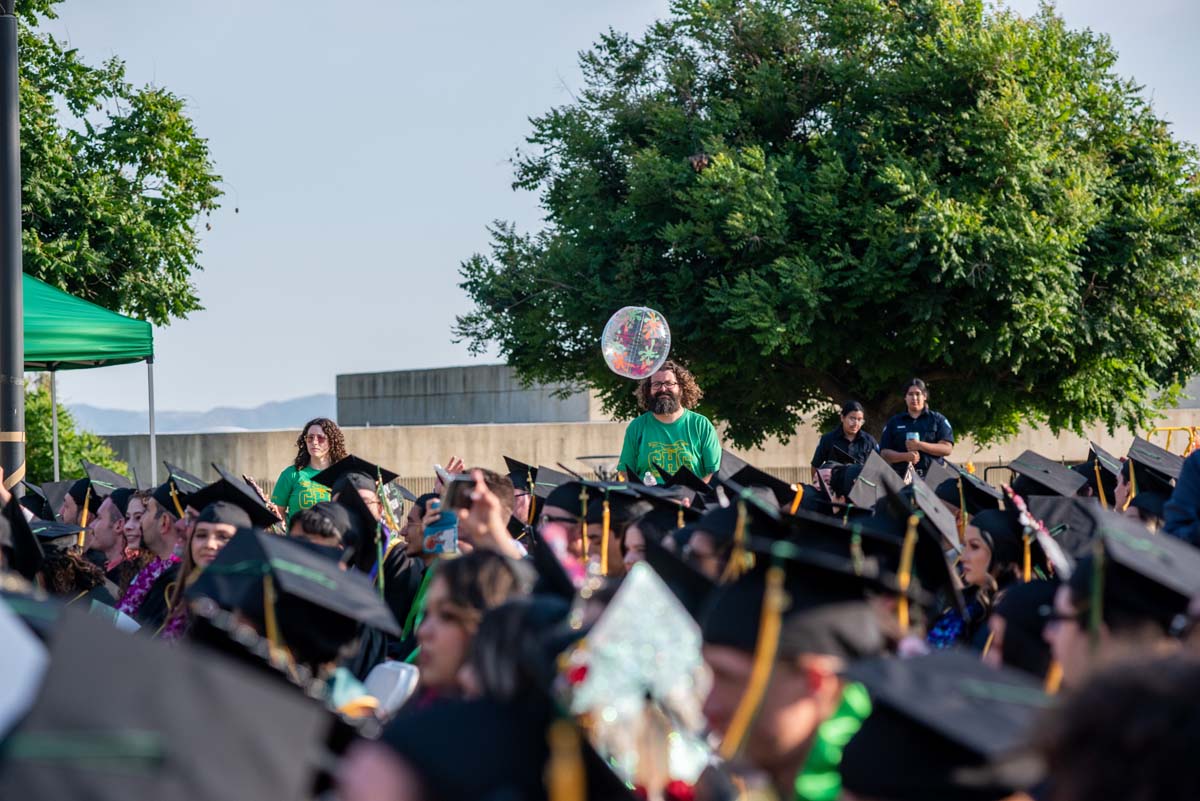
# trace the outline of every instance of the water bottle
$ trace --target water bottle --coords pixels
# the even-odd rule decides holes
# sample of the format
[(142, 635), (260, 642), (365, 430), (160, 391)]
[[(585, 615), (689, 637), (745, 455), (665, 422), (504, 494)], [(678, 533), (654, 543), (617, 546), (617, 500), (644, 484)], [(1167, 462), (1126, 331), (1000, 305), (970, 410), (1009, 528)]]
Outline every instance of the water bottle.
[(647, 486), (656, 486), (658, 482), (656, 480), (654, 476), (651, 471), (647, 470), (644, 475), (643, 480), (643, 484)]

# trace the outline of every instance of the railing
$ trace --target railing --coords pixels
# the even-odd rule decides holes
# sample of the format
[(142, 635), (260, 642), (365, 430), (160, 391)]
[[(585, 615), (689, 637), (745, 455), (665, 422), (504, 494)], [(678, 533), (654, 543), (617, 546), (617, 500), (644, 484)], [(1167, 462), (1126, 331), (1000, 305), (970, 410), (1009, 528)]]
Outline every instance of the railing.
[(1156, 427), (1147, 432), (1145, 439), (1152, 441), (1155, 434), (1166, 432), (1166, 441), (1163, 446), (1165, 450), (1171, 451), (1171, 446), (1174, 435), (1178, 433), (1185, 433), (1187, 436), (1187, 442), (1184, 449), (1180, 455), (1187, 456), (1197, 447), (1197, 426), (1183, 427), (1176, 426), (1174, 427)]

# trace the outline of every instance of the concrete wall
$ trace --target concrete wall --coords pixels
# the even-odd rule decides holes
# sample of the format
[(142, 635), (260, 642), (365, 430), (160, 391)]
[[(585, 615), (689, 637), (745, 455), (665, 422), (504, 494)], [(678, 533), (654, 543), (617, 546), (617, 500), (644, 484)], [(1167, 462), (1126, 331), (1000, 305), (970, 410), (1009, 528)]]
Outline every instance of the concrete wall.
[[(574, 457), (619, 453), (625, 427), (623, 423), (549, 423), (543, 424), (415, 426), (343, 428), (349, 451), (390, 468), (406, 479), (431, 476), (433, 463), (445, 464), (450, 455), (460, 455), (469, 464), (502, 469), (504, 454), (534, 464), (552, 465), (559, 461), (581, 473), (589, 468)], [(212, 461), (270, 482), (295, 458), (297, 431), (163, 435), (157, 438), (158, 457), (204, 477), (214, 477), (209, 465)], [(1008, 462), (1028, 448), (1052, 458), (1081, 462), (1087, 453), (1089, 438), (1119, 456), (1126, 452), (1134, 433), (1120, 430), (1111, 435), (1098, 426), (1083, 437), (1068, 434), (1056, 437), (1044, 430), (1027, 430), (1005, 444), (979, 449), (969, 439), (958, 444), (951, 458), (958, 463), (973, 461), (979, 466)], [(802, 475), (815, 449), (820, 432), (805, 427), (787, 445), (773, 440), (753, 451), (734, 451), (749, 461), (792, 481)], [(149, 470), (148, 438), (144, 435), (107, 436), (117, 453), (148, 480)], [(1161, 426), (1200, 426), (1200, 408), (1166, 411)], [(1170, 449), (1182, 453), (1187, 437), (1176, 435)], [(1156, 443), (1165, 444), (1165, 434), (1154, 437)]]
[(562, 385), (542, 385), (522, 386), (511, 367), (503, 365), (479, 366), (340, 375), (336, 379), (338, 422), (344, 426), (426, 425), (500, 423), (584, 422), (605, 420), (588, 392), (573, 391), (564, 399), (552, 395)]

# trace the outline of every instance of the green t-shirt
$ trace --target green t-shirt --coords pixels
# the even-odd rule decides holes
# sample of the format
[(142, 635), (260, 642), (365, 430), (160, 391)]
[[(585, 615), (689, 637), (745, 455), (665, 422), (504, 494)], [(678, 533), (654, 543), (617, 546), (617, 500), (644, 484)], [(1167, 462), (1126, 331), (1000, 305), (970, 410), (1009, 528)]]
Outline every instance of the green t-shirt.
[[(715, 428), (706, 417), (687, 409), (678, 420), (669, 424), (662, 423), (649, 411), (631, 422), (627, 427), (620, 458), (619, 469), (626, 471), (628, 481), (640, 481), (651, 468), (652, 462), (673, 474), (686, 465), (693, 473), (702, 478), (716, 472), (720, 465), (721, 447)], [(661, 482), (664, 478), (655, 471), (656, 478)]]
[(871, 714), (872, 704), (866, 688), (859, 683), (851, 683), (845, 687), (841, 704), (836, 712), (818, 728), (815, 743), (796, 782), (795, 801), (834, 801), (841, 796), (840, 765), (845, 747), (861, 727), (864, 720)]
[(298, 470), (292, 465), (282, 471), (271, 493), (271, 501), (278, 506), (287, 509), (289, 527), (292, 518), (298, 513), (322, 501), (330, 500), (330, 489), (320, 484), (314, 483), (311, 479), (321, 471), (310, 466)]

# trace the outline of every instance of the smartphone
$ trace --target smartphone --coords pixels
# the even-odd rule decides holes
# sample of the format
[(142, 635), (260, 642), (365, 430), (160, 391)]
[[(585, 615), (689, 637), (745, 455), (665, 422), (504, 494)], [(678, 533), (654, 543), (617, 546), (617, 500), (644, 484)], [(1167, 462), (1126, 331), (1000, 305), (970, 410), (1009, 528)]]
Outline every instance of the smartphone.
[(911, 431), (906, 433), (905, 440), (915, 440), (920, 441), (920, 433), (918, 432)]
[(436, 554), (456, 553), (458, 549), (458, 518), (454, 510), (441, 510), (441, 501), (433, 498), (430, 502), (430, 511), (440, 511), (439, 517), (425, 528), (422, 549), (423, 553)]

